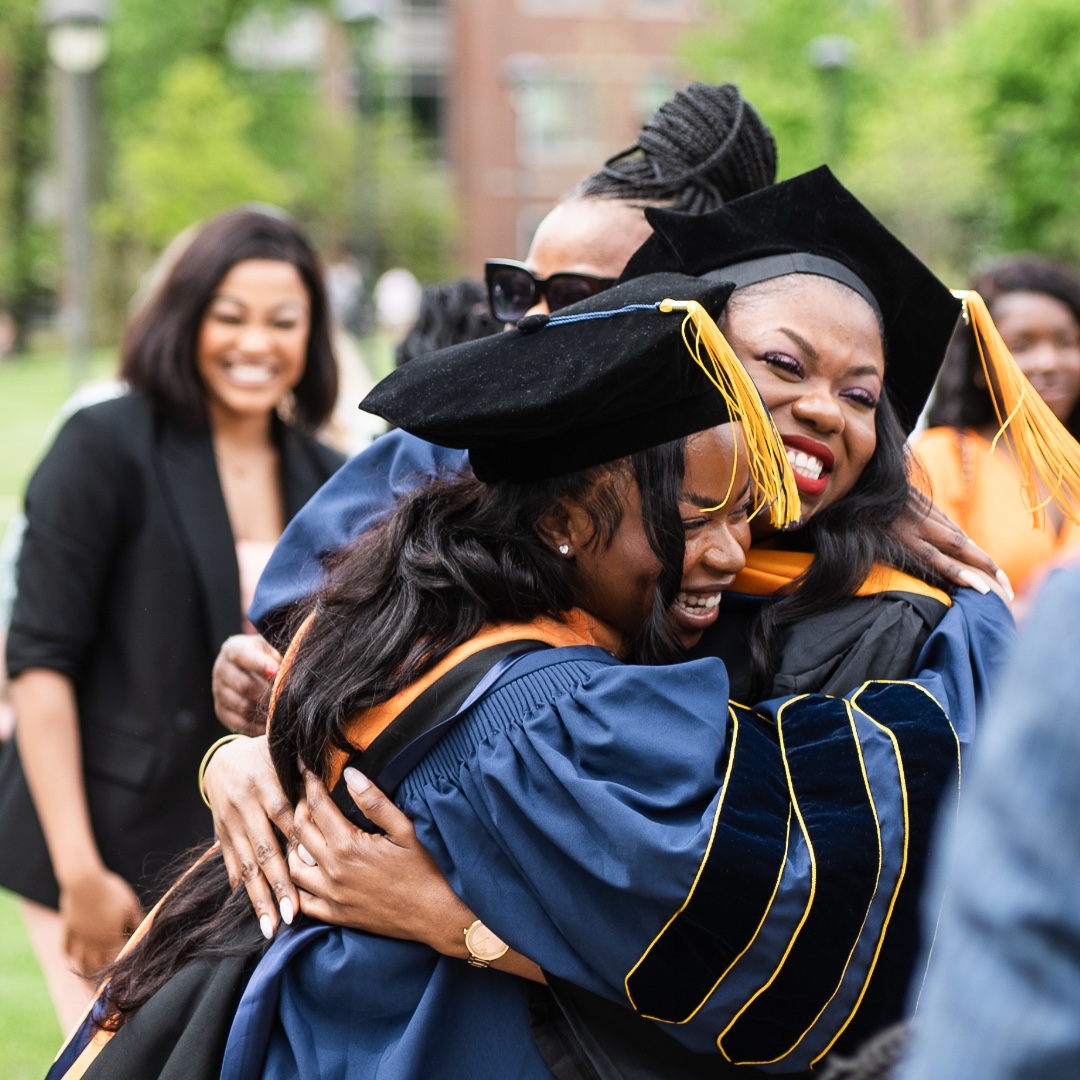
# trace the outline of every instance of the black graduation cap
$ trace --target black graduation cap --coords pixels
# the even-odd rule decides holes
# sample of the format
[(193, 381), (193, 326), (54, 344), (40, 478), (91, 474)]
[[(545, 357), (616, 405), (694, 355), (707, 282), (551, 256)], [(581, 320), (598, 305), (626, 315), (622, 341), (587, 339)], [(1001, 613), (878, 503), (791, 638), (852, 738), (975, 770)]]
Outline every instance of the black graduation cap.
[(885, 385), (906, 431), (910, 431), (927, 402), (962, 306), (945, 285), (823, 166), (817, 169), (737, 199), (706, 215), (690, 215), (653, 207), (645, 211), (654, 233), (632, 257), (619, 281), (661, 271), (714, 276), (739, 287), (794, 272), (818, 274), (844, 282), (865, 297), (878, 314), (884, 330), (886, 363)]
[[(742, 421), (752, 475), (769, 502), (778, 502), (783, 525), (798, 517), (798, 506), (783, 447), (755, 387), (715, 325), (733, 286), (680, 274), (665, 273), (639, 277), (547, 316), (524, 318), (517, 329), (436, 352), (396, 370), (373, 389), (360, 407), (424, 439), (445, 446), (468, 449), (472, 468), (480, 480), (530, 482), (595, 466), (731, 421)], [(663, 301), (679, 301), (673, 309)]]

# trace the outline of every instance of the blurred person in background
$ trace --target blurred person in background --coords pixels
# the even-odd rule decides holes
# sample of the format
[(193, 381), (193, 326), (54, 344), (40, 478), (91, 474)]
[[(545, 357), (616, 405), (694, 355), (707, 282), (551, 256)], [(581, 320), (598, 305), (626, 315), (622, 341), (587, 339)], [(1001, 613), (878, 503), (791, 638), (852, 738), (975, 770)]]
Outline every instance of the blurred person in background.
[(423, 286), (418, 314), (410, 330), (395, 348), (395, 366), (399, 367), (413, 359), (452, 345), (479, 339), (501, 331), (504, 326), (490, 314), (484, 284), (464, 277), (456, 281)]
[[(991, 441), (999, 426), (973, 334), (963, 325), (954, 337), (929, 414), (930, 427), (914, 444), (928, 478), (932, 500), (1003, 568), (1018, 592), (1024, 590), (1047, 564), (1080, 549), (1080, 530), (1053, 505), (1046, 506), (1039, 525), (1024, 497), (1019, 476), (1006, 445), (999, 445), (991, 455)], [(1074, 437), (1080, 436), (1080, 278), (1068, 267), (1036, 255), (1016, 255), (999, 260), (977, 277), (972, 287), (983, 296), (1005, 342), (1037, 392)]]
[(343, 460), (311, 436), (333, 407), (337, 385), (325, 295), (316, 254), (299, 228), (283, 214), (245, 207), (210, 220), (177, 259), (157, 293), (132, 321), (122, 349), (121, 374), (129, 389), (115, 399), (79, 410), (65, 424), (28, 485), (24, 535), (7, 648), (17, 732), (0, 763), (0, 884), (22, 895), (27, 926), (64, 1026), (72, 1024), (92, 991), (84, 980), (111, 959), (157, 894), (159, 874), (180, 852), (212, 836), (212, 823), (192, 783), (200, 758), (222, 729), (213, 716), (210, 670), (222, 641), (242, 628), (244, 611), (266, 558), (288, 521)]

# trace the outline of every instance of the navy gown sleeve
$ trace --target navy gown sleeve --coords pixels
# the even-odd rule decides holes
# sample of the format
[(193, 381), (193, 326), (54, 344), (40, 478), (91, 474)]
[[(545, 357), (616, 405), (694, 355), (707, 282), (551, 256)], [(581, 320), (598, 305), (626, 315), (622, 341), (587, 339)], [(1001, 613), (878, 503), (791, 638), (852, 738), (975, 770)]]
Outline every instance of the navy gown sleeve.
[[(1003, 605), (963, 595), (927, 641), (921, 668), (909, 680), (866, 683), (845, 696), (800, 695), (746, 708), (729, 703), (726, 668), (715, 658), (651, 669), (573, 657), (575, 650), (551, 650), (549, 666), (506, 676), (453, 727), (401, 783), (396, 797), (455, 890), (488, 926), (550, 974), (618, 1003), (655, 1023), (689, 1049), (777, 1073), (798, 1073), (900, 1014), (917, 950), (914, 916), (929, 833), (943, 799), (951, 810), (960, 789), (960, 731), (974, 726), (973, 708), (996, 663), (993, 637), (1009, 631)], [(250, 983), (226, 1052), (225, 1080), (331, 1074), (346, 1062), (354, 1080), (438, 1074), (442, 1078), (550, 1077), (533, 1044), (520, 982), (431, 953), (422, 946), (327, 927), (281, 933)]]
[(275, 613), (312, 594), (322, 582), (324, 560), (369, 528), (392, 509), (396, 499), (428, 479), (447, 471), (457, 471), (467, 467), (467, 452), (432, 445), (398, 429), (378, 439), (371, 447), (347, 461), (319, 490), (288, 525), (260, 579), (248, 616), (261, 633), (273, 641)]
[(552, 974), (629, 1005), (693, 1049), (779, 1072), (800, 1071), (900, 1014), (917, 953), (917, 905), (929, 835), (942, 799), (955, 803), (959, 788), (961, 731), (966, 739), (1011, 634), (1011, 617), (1000, 601), (965, 590), (929, 639), (911, 680), (867, 683), (843, 697), (796, 695), (747, 709), (727, 703), (727, 678), (721, 663), (704, 661), (664, 668), (611, 667), (597, 671), (577, 689), (496, 734), (500, 694), (493, 695), (410, 777), (419, 831), (463, 899), (496, 931)]

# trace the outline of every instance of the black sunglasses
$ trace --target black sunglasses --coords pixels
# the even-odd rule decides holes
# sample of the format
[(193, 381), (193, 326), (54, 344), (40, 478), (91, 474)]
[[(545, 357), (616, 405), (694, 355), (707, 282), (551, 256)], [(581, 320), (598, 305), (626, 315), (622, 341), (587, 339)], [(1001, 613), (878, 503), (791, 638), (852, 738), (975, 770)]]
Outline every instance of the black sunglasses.
[(545, 279), (538, 278), (525, 264), (512, 260), (490, 259), (485, 262), (485, 279), (491, 313), (499, 322), (516, 323), (542, 298), (547, 301), (549, 311), (554, 312), (610, 288), (615, 282), (615, 278), (602, 278), (576, 273), (556, 273)]

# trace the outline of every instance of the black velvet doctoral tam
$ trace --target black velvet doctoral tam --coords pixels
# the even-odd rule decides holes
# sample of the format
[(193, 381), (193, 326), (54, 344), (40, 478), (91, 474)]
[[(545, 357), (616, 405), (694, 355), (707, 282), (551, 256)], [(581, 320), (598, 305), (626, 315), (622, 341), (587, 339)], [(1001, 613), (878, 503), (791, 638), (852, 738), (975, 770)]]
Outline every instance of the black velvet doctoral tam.
[[(928, 399), (961, 310), (960, 300), (824, 166), (735, 200), (706, 215), (691, 215), (650, 207), (645, 214), (655, 232), (632, 257), (620, 280), (624, 282), (644, 274), (671, 272), (714, 276), (738, 287), (791, 272), (818, 273), (843, 281), (868, 298), (876, 309), (884, 332), (886, 365), (885, 385), (906, 432), (912, 429)], [(772, 256), (804, 254), (822, 262), (819, 271)]]
[(361, 407), (436, 445), (468, 449), (473, 472), (482, 480), (530, 482), (595, 466), (731, 421), (728, 406), (683, 342), (684, 311), (662, 313), (656, 305), (665, 299), (697, 301), (718, 321), (732, 286), (672, 272), (639, 277), (560, 311), (556, 317), (536, 316), (523, 320), (518, 329), (436, 352), (396, 370), (373, 389)]

